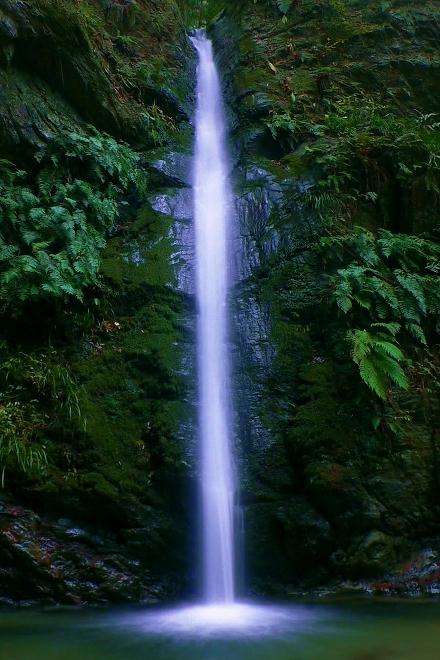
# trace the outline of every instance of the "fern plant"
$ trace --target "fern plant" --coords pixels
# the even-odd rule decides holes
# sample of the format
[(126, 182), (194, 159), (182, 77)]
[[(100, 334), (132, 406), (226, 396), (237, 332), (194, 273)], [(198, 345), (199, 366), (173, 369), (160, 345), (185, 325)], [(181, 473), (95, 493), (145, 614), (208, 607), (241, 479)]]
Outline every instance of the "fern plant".
[[(402, 366), (405, 362), (405, 358), (399, 347), (394, 343), (386, 333), (373, 333), (366, 330), (355, 330), (348, 333), (348, 339), (352, 348), (352, 356), (359, 369), (360, 376), (365, 383), (376, 395), (385, 400), (390, 382), (405, 390), (409, 388), (409, 382)], [(385, 328), (390, 329), (390, 324), (380, 324)], [(392, 330), (391, 334), (394, 339), (394, 334)]]
[(403, 368), (408, 361), (398, 344), (397, 338), (412, 351), (428, 346), (427, 332), (432, 324), (440, 322), (440, 281), (438, 274), (440, 263), (440, 245), (422, 238), (401, 234), (395, 235), (385, 230), (379, 230), (377, 236), (359, 226), (345, 235), (328, 237), (321, 240), (320, 249), (328, 270), (343, 262), (344, 266), (329, 276), (329, 282), (336, 305), (346, 317), (347, 337), (352, 349), (352, 356), (365, 383), (381, 398), (385, 398), (390, 383), (404, 389), (409, 386)]
[(100, 254), (106, 243), (106, 234), (116, 222), (119, 214), (119, 198), (131, 186), (140, 191), (144, 191), (144, 179), (137, 165), (138, 156), (126, 146), (118, 144), (110, 137), (93, 132), (89, 135), (73, 133), (58, 136), (35, 156), (41, 167), (33, 186), (25, 173), (4, 165), (0, 183), (0, 299), (5, 310), (13, 304), (44, 298), (82, 299), (85, 287), (97, 284), (100, 265)]
[[(319, 126), (320, 135), (304, 148), (303, 162), (313, 170), (316, 178), (308, 192), (306, 203), (318, 211), (319, 216), (330, 228), (343, 220), (350, 221), (360, 206), (366, 202), (376, 204), (389, 191), (390, 181), (395, 180), (407, 190), (410, 197), (424, 201), (428, 198), (435, 208), (440, 206), (440, 146), (438, 122), (434, 114), (405, 117), (399, 115), (377, 97), (360, 92), (337, 99), (326, 99), (326, 118)], [(312, 127), (304, 127), (303, 142), (315, 137)], [(313, 201), (326, 191), (327, 201), (318, 208)]]
[(279, 10), (282, 14), (286, 15), (291, 8), (293, 3), (293, 0), (277, 0), (277, 6)]
[(266, 124), (274, 140), (277, 140), (282, 143), (291, 148), (294, 146), (294, 137), (297, 131), (297, 127), (294, 121), (288, 112), (281, 114), (274, 113)]
[(39, 151), (35, 156), (37, 161), (48, 168), (53, 177), (59, 168), (64, 175), (76, 176), (85, 180), (102, 186), (106, 191), (111, 183), (124, 190), (131, 184), (144, 190), (145, 177), (138, 167), (139, 156), (126, 145), (117, 142), (109, 136), (101, 133), (90, 127), (88, 133), (71, 132), (60, 134)]

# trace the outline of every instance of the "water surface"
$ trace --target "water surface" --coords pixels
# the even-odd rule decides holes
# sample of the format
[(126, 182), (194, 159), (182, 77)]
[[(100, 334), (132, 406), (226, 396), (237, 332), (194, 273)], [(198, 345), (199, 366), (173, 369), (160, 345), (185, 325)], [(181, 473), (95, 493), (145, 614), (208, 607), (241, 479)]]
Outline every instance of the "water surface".
[(359, 601), (339, 603), (302, 603), (246, 609), (239, 615), (230, 617), (217, 625), (214, 611), (201, 613), (198, 606), (189, 609), (165, 610), (158, 608), (111, 610), (87, 609), (83, 610), (7, 611), (0, 614), (0, 660), (262, 660), (440, 660), (440, 603), (420, 601), (409, 602)]

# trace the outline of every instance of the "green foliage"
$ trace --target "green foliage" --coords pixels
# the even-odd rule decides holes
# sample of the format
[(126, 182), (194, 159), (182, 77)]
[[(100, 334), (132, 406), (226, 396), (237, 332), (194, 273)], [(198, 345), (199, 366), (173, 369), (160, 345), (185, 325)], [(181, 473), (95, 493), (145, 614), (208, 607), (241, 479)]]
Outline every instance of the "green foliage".
[(4, 357), (0, 367), (0, 383), (3, 382), (3, 388), (9, 389), (9, 391), (23, 394), (27, 392), (27, 398), (34, 402), (48, 400), (57, 401), (56, 409), (70, 419), (74, 417), (80, 419), (81, 415), (79, 404), (78, 388), (67, 365), (63, 363), (60, 355), (53, 349), (38, 353), (20, 353)]
[(79, 389), (62, 357), (54, 349), (32, 353), (12, 353), (3, 344), (0, 368), (0, 466), (3, 484), (6, 471), (19, 471), (30, 477), (35, 477), (44, 473), (48, 460), (48, 433), (56, 433), (59, 439), (63, 434), (67, 423), (72, 424), (73, 419), (79, 421), (82, 417), (79, 405)]
[[(137, 96), (141, 95), (145, 89), (159, 89), (170, 85), (170, 73), (169, 66), (163, 56), (159, 55), (148, 59), (134, 62), (124, 59), (118, 62), (118, 71), (122, 79), (125, 88), (132, 92), (135, 92)], [(130, 43), (125, 39), (121, 41), (119, 36), (117, 41), (123, 44), (122, 48), (131, 48)]]
[(270, 121), (266, 124), (269, 129), (274, 140), (279, 140), (284, 145), (286, 145), (292, 148), (294, 145), (294, 136), (297, 131), (297, 126), (293, 120), (289, 113), (277, 114), (275, 113), (271, 115)]
[[(320, 205), (319, 200), (326, 194), (325, 213), (319, 212), (330, 221), (341, 215), (341, 208), (345, 203), (345, 210), (353, 204), (354, 200), (376, 202), (380, 194), (385, 193), (393, 179), (406, 186), (413, 194), (414, 201), (426, 194), (437, 207), (440, 202), (440, 133), (435, 115), (431, 114), (412, 117), (401, 117), (377, 99), (358, 94), (332, 102), (324, 123), (319, 123), (320, 139), (306, 147), (305, 158), (319, 174), (319, 179), (309, 192), (309, 203), (317, 209)], [(368, 187), (361, 191), (358, 186), (364, 175)], [(307, 133), (316, 135), (307, 124), (302, 124)]]
[(282, 14), (286, 15), (291, 8), (293, 3), (293, 0), (276, 0), (276, 3), (279, 10)]
[(365, 330), (349, 331), (348, 337), (352, 347), (352, 354), (354, 362), (358, 365), (360, 374), (363, 380), (381, 399), (387, 399), (388, 379), (399, 387), (403, 389), (408, 389), (409, 383), (400, 363), (404, 362), (404, 355), (386, 333), (377, 333), (373, 334)]
[(35, 0), (34, 5), (42, 12), (44, 12), (45, 16), (55, 17), (63, 21), (64, 24), (69, 23), (80, 29), (84, 35), (92, 34), (95, 32), (102, 32), (105, 26), (104, 17), (102, 13), (96, 5), (88, 0), (78, 0), (74, 3), (63, 0)]
[[(329, 277), (336, 304), (348, 318), (349, 326), (348, 337), (353, 349), (353, 358), (359, 368), (360, 374), (369, 387), (383, 399), (386, 395), (386, 382), (388, 378), (395, 384), (406, 389), (409, 385), (400, 365), (404, 360), (404, 356), (394, 339), (398, 333), (408, 348), (419, 345), (427, 346), (426, 333), (431, 319), (438, 324), (440, 320), (440, 282), (438, 275), (440, 264), (440, 246), (430, 241), (418, 237), (401, 234), (396, 235), (386, 230), (379, 230), (377, 236), (362, 228), (356, 227), (344, 236), (336, 236), (322, 239), (320, 247), (329, 271), (339, 262), (343, 262), (345, 266)], [(383, 332), (377, 334), (377, 329), (388, 332), (388, 336), (384, 337)], [(363, 329), (352, 329), (361, 322)]]
[(357, 304), (378, 321), (387, 322), (391, 320), (404, 324), (421, 324), (430, 313), (437, 319), (440, 312), (440, 288), (438, 276), (440, 252), (440, 245), (418, 237), (401, 234), (395, 235), (386, 230), (379, 230), (376, 238), (371, 232), (356, 226), (353, 231), (345, 236), (337, 236), (321, 239), (321, 250), (325, 252), (325, 260), (350, 261), (346, 267), (338, 269), (332, 281), (338, 306), (346, 313), (352, 309), (353, 304)]
[(133, 186), (140, 190), (144, 184), (137, 168), (137, 156), (127, 146), (119, 144), (110, 137), (96, 133), (88, 135), (73, 132), (57, 137), (35, 156), (40, 166), (34, 185), (30, 184), (25, 172), (15, 170), (4, 163), (0, 180), (0, 298), (4, 310), (27, 301), (45, 298), (82, 299), (85, 287), (97, 283), (100, 264), (100, 254), (106, 243), (105, 234), (117, 221), (119, 213), (118, 200), (122, 192)]
[(191, 29), (203, 27), (209, 25), (215, 21), (224, 9), (225, 5), (225, 0), (178, 0), (179, 11), (182, 23), (187, 29)]
[[(368, 98), (357, 95), (329, 102), (330, 111), (315, 132), (307, 121), (294, 119), (297, 140), (315, 138), (302, 152), (303, 168), (309, 168), (313, 173), (306, 191), (300, 189), (294, 196), (295, 203), (308, 209), (322, 225), (322, 231), (328, 235), (320, 241), (319, 253), (337, 307), (343, 312), (346, 335), (361, 377), (379, 397), (384, 398), (390, 383), (405, 388), (408, 383), (401, 376), (409, 358), (420, 354), (429, 344), (440, 323), (439, 246), (432, 239), (434, 235), (418, 236), (381, 229), (374, 232), (352, 224), (355, 217), (395, 212), (386, 208), (391, 190), (401, 190), (407, 205), (424, 206), (430, 199), (433, 225), (440, 206), (440, 144), (437, 117), (431, 114), (403, 118), (373, 97)], [(399, 360), (385, 353), (376, 342), (374, 326), (378, 324), (398, 324), (400, 341), (405, 359)], [(362, 358), (362, 346), (369, 347)], [(397, 340), (392, 344), (399, 351)]]
[(136, 15), (138, 11), (138, 5), (136, 0), (126, 0), (122, 3), (117, 0), (101, 0), (101, 3), (105, 10), (108, 18), (118, 23), (127, 23), (134, 25), (136, 19)]
[(102, 185), (105, 191), (113, 191), (115, 186), (119, 186), (116, 192), (127, 189), (130, 184), (143, 188), (146, 180), (138, 168), (139, 156), (126, 145), (115, 141), (112, 137), (98, 132), (91, 127), (88, 134), (77, 132), (62, 133), (49, 142), (36, 156), (36, 160), (49, 168), (49, 172), (53, 175), (61, 169), (64, 176), (69, 178), (81, 173), (87, 181)]
[(329, 5), (332, 10), (339, 14), (344, 14), (346, 11), (346, 4), (344, 0), (329, 0)]
[[(114, 201), (94, 192), (91, 186), (78, 180), (71, 184), (60, 184), (52, 188), (50, 196), (36, 197), (29, 188), (13, 184), (12, 188), (2, 187), (1, 192), (4, 196), (2, 203), (2, 234), (0, 246), (0, 262), (2, 270), (0, 278), (0, 293), (4, 306), (49, 296), (60, 297), (72, 296), (82, 300), (84, 287), (95, 282), (99, 267), (99, 252), (106, 245), (102, 229), (111, 226), (117, 217), (117, 205)], [(88, 213), (93, 213), (93, 221), (96, 226), (88, 222)]]
[(177, 130), (176, 125), (172, 119), (166, 115), (160, 107), (155, 102), (152, 105), (148, 106), (142, 116), (145, 121), (147, 132), (154, 146), (162, 146), (169, 143), (175, 135)]
[(35, 442), (35, 438), (41, 427), (41, 416), (32, 405), (16, 402), (4, 401), (0, 397), (0, 458), (1, 484), (4, 488), (5, 480), (5, 473), (8, 468), (17, 468), (22, 472), (32, 476), (43, 472), (47, 461), (46, 451), (43, 446)]

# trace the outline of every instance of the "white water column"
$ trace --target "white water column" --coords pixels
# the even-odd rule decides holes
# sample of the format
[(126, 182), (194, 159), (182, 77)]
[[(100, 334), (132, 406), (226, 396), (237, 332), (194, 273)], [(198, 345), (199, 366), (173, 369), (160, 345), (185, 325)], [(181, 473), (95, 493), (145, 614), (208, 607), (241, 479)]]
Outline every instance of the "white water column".
[(194, 202), (198, 320), (197, 325), (200, 457), (201, 461), (201, 489), (203, 520), (203, 579), (205, 600), (209, 603), (230, 603), (234, 601), (234, 527), (233, 523), (234, 479), (230, 432), (230, 390), (229, 352), (227, 342), (228, 319), (227, 302), (229, 277), (227, 248), (231, 210), (225, 140), (225, 123), (221, 90), (211, 41), (200, 31), (192, 40), (198, 54), (197, 83), (197, 103), (195, 123)]

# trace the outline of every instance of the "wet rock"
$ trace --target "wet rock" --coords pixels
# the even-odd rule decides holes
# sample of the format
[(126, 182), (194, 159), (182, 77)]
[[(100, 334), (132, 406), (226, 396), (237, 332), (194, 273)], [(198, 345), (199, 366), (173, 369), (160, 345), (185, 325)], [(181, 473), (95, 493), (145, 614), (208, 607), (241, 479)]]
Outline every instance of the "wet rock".
[(176, 152), (168, 152), (162, 154), (158, 159), (153, 162), (151, 167), (162, 176), (165, 184), (169, 186), (187, 186), (191, 185), (192, 171), (191, 157), (185, 154)]
[(291, 501), (291, 502), (281, 507), (277, 513), (277, 518), (283, 523), (288, 543), (292, 546), (291, 559), (293, 562), (312, 563), (322, 560), (326, 555), (331, 544), (332, 533), (330, 524), (323, 516), (319, 515), (315, 509), (306, 501), (301, 499)]
[(8, 16), (4, 14), (0, 11), (0, 37), (4, 37), (14, 39), (17, 35), (17, 27), (14, 21)]
[(334, 543), (333, 532), (328, 521), (322, 516), (303, 498), (299, 497), (283, 503), (277, 502), (254, 503), (246, 507), (245, 515), (246, 527), (246, 554), (249, 564), (249, 570), (252, 577), (266, 575), (268, 579), (257, 578), (258, 586), (264, 591), (283, 592), (288, 583), (290, 592), (293, 584), (298, 583), (302, 586), (307, 587), (325, 583), (328, 579), (328, 558)]
[(392, 537), (378, 530), (373, 530), (364, 536), (354, 541), (348, 550), (343, 563), (344, 569), (348, 574), (354, 577), (379, 575), (396, 564), (399, 541)]
[(398, 571), (387, 575), (382, 579), (368, 585), (371, 592), (377, 595), (418, 596), (424, 595), (437, 597), (440, 593), (440, 539), (436, 539), (432, 543), (431, 547), (426, 548), (414, 555), (410, 561), (402, 565)]
[(68, 131), (82, 123), (66, 102), (43, 82), (36, 77), (32, 78), (21, 72), (13, 71), (0, 71), (0, 142), (4, 150), (12, 156), (16, 155), (22, 163), (27, 147), (32, 149), (42, 147), (57, 131), (62, 130)]
[(70, 526), (71, 521), (65, 519), (55, 523), (39, 516), (31, 510), (18, 506), (4, 505), (0, 517), (0, 592), (2, 596), (1, 604), (5, 605), (48, 602), (78, 604), (87, 603), (124, 602), (157, 599), (167, 592), (159, 579), (155, 579), (141, 562), (130, 557), (126, 548), (117, 545), (112, 537), (100, 536), (78, 526)]

